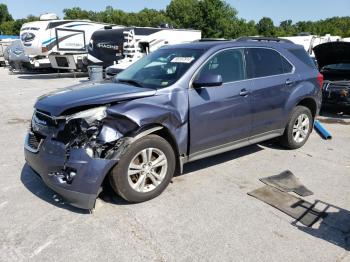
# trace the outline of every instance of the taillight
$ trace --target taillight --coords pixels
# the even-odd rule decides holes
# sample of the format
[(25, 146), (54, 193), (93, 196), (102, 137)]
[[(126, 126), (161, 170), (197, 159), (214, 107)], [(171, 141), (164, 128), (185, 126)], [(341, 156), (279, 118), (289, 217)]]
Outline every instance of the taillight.
[(319, 84), (321, 89), (322, 89), (324, 78), (324, 76), (320, 73), (318, 73), (317, 80)]
[(48, 52), (48, 48), (46, 47), (42, 47), (42, 53), (44, 53)]

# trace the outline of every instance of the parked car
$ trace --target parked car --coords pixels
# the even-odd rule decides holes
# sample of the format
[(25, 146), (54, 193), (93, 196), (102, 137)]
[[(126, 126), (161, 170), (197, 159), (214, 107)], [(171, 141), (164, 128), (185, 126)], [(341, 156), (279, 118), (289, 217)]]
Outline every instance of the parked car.
[(314, 48), (315, 55), (317, 60), (320, 71), (324, 76), (323, 95), (323, 105), (326, 107), (335, 107), (350, 112), (350, 42), (331, 42), (319, 45)]
[(149, 200), (157, 196), (165, 189), (176, 172), (181, 172), (185, 163), (277, 137), (286, 148), (297, 149), (304, 145), (313, 129), (313, 120), (320, 110), (322, 77), (308, 55), (303, 48), (288, 41), (265, 39), (248, 38), (235, 41), (205, 41), (164, 47), (144, 57), (119, 74), (114, 80), (97, 83), (86, 83), (40, 97), (36, 103), (30, 129), (25, 142), (25, 157), (27, 162), (41, 177), (45, 183), (74, 206), (87, 209), (92, 208), (104, 182), (109, 181), (115, 191), (124, 199), (134, 203)]

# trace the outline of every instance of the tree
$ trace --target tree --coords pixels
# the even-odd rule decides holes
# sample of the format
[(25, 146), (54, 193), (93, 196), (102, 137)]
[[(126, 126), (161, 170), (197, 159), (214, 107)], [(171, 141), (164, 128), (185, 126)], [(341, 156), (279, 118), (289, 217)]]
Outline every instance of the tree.
[(257, 26), (257, 30), (259, 34), (263, 36), (270, 37), (275, 36), (276, 32), (275, 31), (275, 27), (271, 18), (265, 17), (264, 17), (258, 22)]
[(4, 23), (0, 24), (0, 30), (3, 34), (12, 35), (19, 35), (20, 31), (21, 28), (24, 23), (26, 23), (39, 20), (39, 17), (33, 16), (34, 15), (30, 15), (26, 18), (22, 19), (18, 19), (10, 21), (2, 22)]
[(12, 21), (13, 19), (11, 15), (10, 15), (8, 10), (7, 5), (3, 4), (0, 4), (0, 24), (8, 21)]
[(197, 25), (196, 21), (199, 15), (199, 1), (197, 0), (172, 0), (166, 9), (166, 15), (170, 18), (172, 25), (178, 28), (195, 28)]
[[(300, 21), (295, 24), (289, 19), (282, 21), (278, 27), (275, 27), (271, 18), (263, 17), (256, 25), (254, 21), (248, 21), (238, 18), (236, 9), (223, 0), (172, 0), (165, 10), (158, 10), (146, 8), (138, 12), (127, 12), (108, 6), (103, 11), (94, 11), (84, 10), (79, 7), (68, 8), (63, 10), (64, 14), (64, 19), (87, 19), (94, 21), (127, 26), (158, 26), (163, 23), (168, 23), (178, 28), (188, 28), (197, 29), (202, 31), (202, 36), (206, 38), (236, 38), (242, 36), (252, 36), (256, 35), (269, 36), (291, 36), (303, 32), (320, 35), (330, 34), (345, 37), (350, 37), (350, 17), (334, 17), (313, 22), (311, 21)], [(18, 34), (23, 23), (38, 20), (38, 17), (32, 16), (22, 19), (13, 20), (5, 4), (0, 4), (0, 32), (8, 34)]]
[(277, 29), (278, 31), (277, 35), (280, 36), (290, 36), (295, 34), (296, 32), (295, 26), (293, 24), (292, 20), (286, 20), (281, 22), (279, 28)]
[(203, 0), (199, 2), (199, 16), (197, 17), (196, 28), (201, 30), (204, 37), (209, 38), (234, 38), (237, 34), (238, 27), (237, 10), (232, 7), (224, 1), (220, 0)]
[(95, 12), (83, 10), (79, 7), (74, 7), (72, 8), (68, 8), (63, 10), (64, 15), (64, 19), (90, 19), (93, 17), (93, 13)]

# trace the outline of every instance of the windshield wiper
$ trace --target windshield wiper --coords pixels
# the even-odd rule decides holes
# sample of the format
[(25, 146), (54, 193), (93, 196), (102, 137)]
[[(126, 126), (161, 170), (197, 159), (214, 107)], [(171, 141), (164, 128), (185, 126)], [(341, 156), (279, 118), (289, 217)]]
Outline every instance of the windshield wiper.
[(128, 79), (117, 79), (117, 81), (122, 83), (126, 83), (139, 87), (143, 87), (143, 85), (137, 81), (136, 80)]

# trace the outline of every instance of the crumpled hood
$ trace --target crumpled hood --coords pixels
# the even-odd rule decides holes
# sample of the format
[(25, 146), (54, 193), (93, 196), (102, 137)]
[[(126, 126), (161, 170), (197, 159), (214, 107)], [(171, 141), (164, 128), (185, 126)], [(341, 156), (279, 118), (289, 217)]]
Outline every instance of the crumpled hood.
[(108, 82), (94, 83), (87, 83), (75, 85), (67, 88), (57, 90), (54, 92), (39, 97), (35, 105), (36, 109), (49, 113), (53, 116), (59, 116), (65, 111), (78, 107), (84, 106), (102, 105), (126, 100), (130, 100), (155, 95), (156, 90), (152, 89), (137, 87), (131, 85), (118, 83)]
[(350, 42), (328, 42), (330, 43), (326, 43), (318, 45), (313, 49), (315, 54), (316, 59), (318, 63), (320, 69), (327, 65), (345, 63), (350, 63)]

